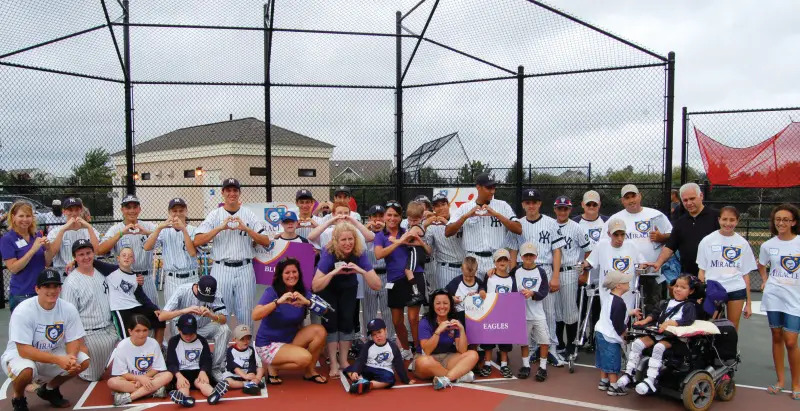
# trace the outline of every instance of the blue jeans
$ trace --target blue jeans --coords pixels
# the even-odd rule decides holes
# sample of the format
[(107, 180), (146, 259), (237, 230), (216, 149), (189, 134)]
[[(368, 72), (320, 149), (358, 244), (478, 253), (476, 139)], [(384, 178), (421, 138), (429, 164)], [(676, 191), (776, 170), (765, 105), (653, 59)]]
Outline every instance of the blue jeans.
[(777, 311), (768, 311), (767, 314), (769, 326), (771, 328), (780, 328), (787, 332), (800, 333), (800, 317), (786, 313)]
[(23, 301), (30, 298), (38, 296), (35, 294), (30, 294), (28, 295), (10, 295), (9, 298), (9, 302), (10, 312), (13, 313), (13, 312), (17, 305), (18, 305)]
[(606, 373), (615, 374), (619, 374), (621, 370), (621, 345), (615, 342), (606, 340), (602, 334), (598, 332), (595, 332), (596, 368), (597, 368)]

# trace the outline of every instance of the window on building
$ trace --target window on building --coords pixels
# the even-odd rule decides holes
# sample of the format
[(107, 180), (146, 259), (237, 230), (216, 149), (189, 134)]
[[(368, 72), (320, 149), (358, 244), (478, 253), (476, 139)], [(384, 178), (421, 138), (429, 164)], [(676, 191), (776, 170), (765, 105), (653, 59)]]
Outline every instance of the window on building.
[(267, 175), (265, 167), (250, 167), (250, 175), (253, 176), (265, 176)]
[(298, 177), (316, 177), (316, 169), (299, 169), (298, 172)]
[(184, 178), (194, 178), (195, 176), (195, 170), (193, 169), (189, 169), (191, 170), (184, 170), (183, 175), (184, 173)]
[(151, 178), (151, 173), (147, 172), (143, 172), (141, 175), (141, 180), (150, 180)]

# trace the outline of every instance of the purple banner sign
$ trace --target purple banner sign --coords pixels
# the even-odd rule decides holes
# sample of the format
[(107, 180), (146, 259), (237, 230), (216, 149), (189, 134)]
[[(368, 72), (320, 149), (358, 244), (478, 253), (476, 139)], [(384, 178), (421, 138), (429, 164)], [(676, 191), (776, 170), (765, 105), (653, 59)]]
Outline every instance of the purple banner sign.
[(303, 278), (303, 282), (307, 290), (311, 291), (311, 284), (315, 271), (315, 253), (314, 248), (311, 244), (290, 242), (286, 243), (286, 247), (281, 250), (272, 249), (267, 253), (263, 254), (259, 253), (256, 257), (253, 262), (256, 279), (257, 284), (271, 285), (275, 271), (278, 262), (285, 258), (290, 257), (297, 259), (300, 263)]
[(469, 344), (528, 344), (528, 338), (526, 334), (526, 316), (525, 297), (520, 293), (494, 293), (486, 294), (486, 299), (482, 300), (478, 295), (466, 297), (464, 303), (466, 314), (466, 322), (465, 327)]

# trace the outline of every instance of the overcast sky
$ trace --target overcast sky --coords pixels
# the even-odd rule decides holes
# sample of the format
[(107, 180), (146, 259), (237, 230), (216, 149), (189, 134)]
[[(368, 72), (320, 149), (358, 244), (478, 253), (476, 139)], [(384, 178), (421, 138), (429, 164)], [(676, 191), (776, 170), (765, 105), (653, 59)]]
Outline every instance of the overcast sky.
[[(676, 51), (676, 160), (679, 156), (680, 106), (700, 110), (800, 106), (800, 88), (796, 76), (800, 58), (799, 2), (789, 1), (672, 1), (668, 2), (551, 0), (550, 4), (662, 55)], [(641, 170), (661, 163), (664, 70), (655, 68), (527, 79), (525, 83), (525, 162), (538, 166), (622, 167), (630, 163)], [(0, 168), (40, 168), (62, 175), (81, 159), (87, 148), (104, 147), (113, 152), (124, 148), (123, 90), (120, 84), (69, 78), (0, 66), (0, 139)], [(654, 63), (658, 60), (520, 0), (489, 2), (442, 0), (425, 36), (485, 59), (512, 72), (521, 64), (528, 74)], [(502, 168), (513, 162), (516, 131), (516, 79), (464, 85), (405, 89), (405, 155), (430, 139), (458, 131), (468, 156)], [(273, 87), (272, 123), (336, 145), (334, 158), (389, 159), (394, 155), (394, 90), (369, 90)], [(255, 31), (244, 32), (133, 28), (131, 36), (134, 80), (257, 82), (263, 81), (263, 33)], [(393, 37), (329, 36), (277, 32), (273, 45), (273, 83), (393, 85), (395, 41)], [(264, 119), (263, 88), (243, 86), (138, 86), (134, 87), (136, 141), (150, 139), (178, 128), (250, 116)], [(10, 0), (0, 4), (0, 54), (104, 22), (102, 11), (96, 1), (75, 2), (75, 6), (54, 13), (46, 1)], [(374, 0), (355, 8), (350, 1), (315, 0), (277, 3), (275, 27), (394, 32), (394, 10), (406, 10), (418, 1)], [(262, 0), (182, 2), (131, 0), (133, 22), (261, 26)], [(83, 36), (10, 57), (5, 61), (115, 78), (122, 78), (107, 28)], [(509, 74), (425, 42), (419, 49), (403, 85), (504, 76)], [(732, 145), (748, 145), (775, 134), (796, 112), (778, 116), (737, 116), (723, 119), (693, 118), (693, 124), (712, 136), (735, 136)], [(406, 28), (420, 34), (433, 1), (428, 1), (403, 22)], [(458, 150), (449, 150), (434, 160), (434, 166), (459, 166)], [(415, 41), (403, 40), (403, 62), (411, 55)], [(112, 19), (121, 15), (113, 0), (109, 4)]]

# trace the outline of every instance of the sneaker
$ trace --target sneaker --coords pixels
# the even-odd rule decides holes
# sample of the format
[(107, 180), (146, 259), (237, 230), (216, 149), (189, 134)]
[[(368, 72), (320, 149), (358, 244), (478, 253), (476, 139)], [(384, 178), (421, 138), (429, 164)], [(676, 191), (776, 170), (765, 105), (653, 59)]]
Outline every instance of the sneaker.
[(356, 394), (363, 394), (369, 391), (371, 387), (371, 382), (363, 378), (362, 378), (350, 384), (349, 393)]
[(258, 385), (252, 382), (247, 382), (249, 383), (245, 383), (243, 388), (243, 392), (248, 395), (259, 395), (261, 390)]
[(51, 390), (46, 388), (46, 385), (41, 385), (36, 391), (37, 396), (44, 400), (49, 402), (53, 407), (60, 408), (66, 408), (70, 406), (70, 402), (63, 397), (60, 392), (58, 387)]
[(13, 410), (14, 411), (27, 411), (29, 410), (26, 399), (23, 395), (23, 397), (17, 398), (13, 398), (11, 399)]
[(122, 406), (128, 404), (130, 404), (132, 401), (130, 394), (131, 393), (118, 392), (114, 392), (113, 397), (113, 402), (114, 406)]
[(440, 390), (444, 388), (451, 387), (452, 387), (452, 383), (451, 382), (447, 377), (443, 376), (441, 377), (434, 377), (433, 382), (433, 388), (436, 390)]
[(195, 400), (191, 397), (187, 397), (181, 392), (177, 390), (172, 390), (169, 394), (170, 398), (174, 403), (182, 406), (187, 408), (195, 406)]
[(401, 350), (401, 355), (403, 360), (408, 361), (409, 361), (413, 360), (414, 356), (411, 350), (405, 349), (407, 350)]
[(636, 385), (635, 389), (637, 394), (645, 396), (646, 395), (650, 395), (656, 392), (656, 388), (655, 388), (654, 384), (645, 379)]
[(166, 398), (167, 396), (167, 394), (166, 387), (162, 387), (158, 389), (152, 394), (153, 399), (154, 398)]
[(556, 348), (556, 353), (563, 355), (564, 355), (566, 351), (566, 347), (564, 345), (558, 344)]
[(544, 382), (547, 378), (547, 370), (544, 368), (539, 368), (537, 372), (535, 377), (536, 381), (540, 382)]
[(491, 365), (485, 365), (480, 369), (479, 374), (479, 375), (483, 377), (487, 377), (491, 374), (492, 370), (492, 369)]
[(608, 389), (607, 390), (607, 395), (612, 396), (624, 396), (628, 394), (627, 390), (624, 386), (616, 385), (609, 385)]
[(517, 377), (520, 379), (527, 379), (530, 375), (531, 371), (531, 367), (526, 367), (522, 366), (519, 370)]
[(608, 390), (610, 386), (610, 382), (607, 380), (600, 380), (598, 384), (597, 389), (601, 391), (606, 391)]
[(425, 297), (421, 294), (413, 294), (411, 298), (406, 304), (406, 306), (410, 307), (422, 305), (425, 301)]
[(220, 400), (228, 391), (229, 385), (226, 381), (220, 381), (215, 387), (212, 393), (208, 396), (207, 401), (209, 405), (213, 405), (217, 404)]
[(627, 373), (623, 373), (620, 377), (617, 382), (617, 385), (622, 386), (626, 388), (630, 386), (633, 381), (633, 377), (629, 374)]
[(456, 383), (470, 383), (474, 382), (475, 378), (475, 375), (473, 371), (469, 371), (464, 375), (460, 377), (456, 380)]
[(549, 352), (548, 355), (548, 364), (558, 368), (563, 367), (568, 363), (564, 360), (564, 359), (560, 354), (556, 353)]
[(511, 378), (513, 377), (513, 373), (511, 369), (506, 365), (500, 367), (500, 371), (503, 377), (506, 378)]

